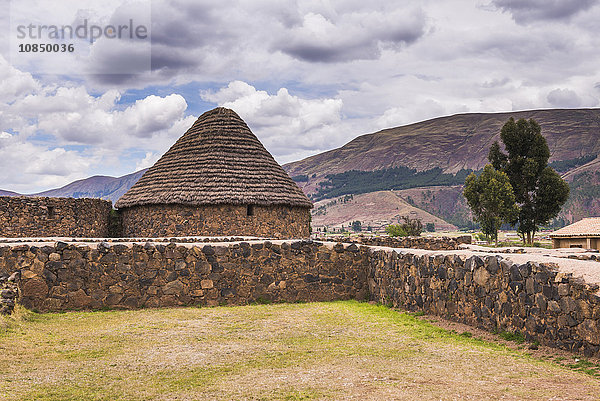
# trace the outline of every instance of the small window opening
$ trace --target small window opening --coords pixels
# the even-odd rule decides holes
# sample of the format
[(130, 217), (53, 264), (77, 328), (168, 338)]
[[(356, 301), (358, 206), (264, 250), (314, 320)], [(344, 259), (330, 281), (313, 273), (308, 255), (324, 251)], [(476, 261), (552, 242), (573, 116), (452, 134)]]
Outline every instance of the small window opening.
[(48, 206), (47, 209), (47, 216), (49, 219), (53, 219), (55, 216), (55, 210), (54, 206)]
[(571, 243), (570, 248), (583, 248), (583, 246), (581, 245), (576, 245), (572, 244)]
[(254, 216), (254, 205), (247, 205), (247, 216)]

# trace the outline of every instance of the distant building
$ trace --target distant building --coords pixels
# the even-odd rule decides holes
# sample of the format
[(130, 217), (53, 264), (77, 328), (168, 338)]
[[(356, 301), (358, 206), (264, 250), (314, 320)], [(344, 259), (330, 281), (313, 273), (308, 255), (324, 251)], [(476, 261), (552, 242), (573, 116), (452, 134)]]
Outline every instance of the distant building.
[(313, 204), (265, 148), (244, 122), (233, 110), (220, 107), (203, 114), (183, 136), (169, 149), (115, 205), (122, 214), (123, 237), (202, 236), (250, 236), (284, 238), (304, 238), (310, 236), (310, 210)]
[(593, 217), (589, 218), (586, 218), (556, 231), (549, 235), (553, 240), (553, 248), (573, 248), (596, 249), (600, 249), (600, 217)]

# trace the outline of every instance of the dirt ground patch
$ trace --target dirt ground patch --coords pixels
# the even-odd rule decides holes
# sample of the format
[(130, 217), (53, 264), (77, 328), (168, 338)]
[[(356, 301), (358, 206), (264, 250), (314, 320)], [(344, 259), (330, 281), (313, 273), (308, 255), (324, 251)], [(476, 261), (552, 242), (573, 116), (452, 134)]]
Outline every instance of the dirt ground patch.
[(154, 309), (133, 311), (81, 312), (58, 314), (36, 314), (20, 310), (16, 318), (0, 320), (0, 399), (13, 400), (155, 400), (320, 400), (324, 399), (343, 400), (471, 400), (493, 399), (514, 400), (596, 400), (600, 391), (600, 381), (591, 375), (562, 365), (555, 359), (568, 360), (573, 355), (543, 348), (544, 354), (532, 354), (525, 346), (499, 342), (485, 334), (468, 328), (437, 320), (438, 327), (431, 323), (432, 317), (417, 317), (372, 304), (349, 301), (328, 303), (257, 305), (237, 307)]

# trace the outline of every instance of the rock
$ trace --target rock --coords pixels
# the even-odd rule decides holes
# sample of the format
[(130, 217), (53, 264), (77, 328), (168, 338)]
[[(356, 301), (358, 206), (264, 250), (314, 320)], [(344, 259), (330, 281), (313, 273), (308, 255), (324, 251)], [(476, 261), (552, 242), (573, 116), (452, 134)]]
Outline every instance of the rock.
[(68, 295), (68, 302), (70, 307), (76, 308), (84, 308), (90, 305), (92, 301), (92, 297), (87, 295), (83, 289), (80, 289), (74, 292), (70, 292)]
[(21, 276), (20, 275), (20, 271), (16, 271), (9, 276), (7, 280), (9, 282), (15, 282), (19, 281)]
[(184, 289), (184, 285), (178, 280), (176, 280), (166, 284), (163, 288), (163, 294), (166, 295), (180, 295), (182, 294)]
[(26, 279), (30, 279), (37, 276), (37, 274), (30, 270), (22, 270), (21, 273), (22, 278)]
[(563, 283), (558, 285), (558, 292), (559, 296), (568, 296), (570, 291), (570, 285), (567, 283)]
[(124, 290), (123, 289), (120, 285), (113, 285), (108, 288), (108, 289), (111, 294), (123, 294)]
[(490, 275), (488, 271), (483, 267), (479, 267), (474, 271), (473, 276), (473, 280), (479, 285), (483, 287), (485, 287), (490, 277)]
[(123, 296), (122, 294), (116, 293), (111, 293), (105, 298), (104, 302), (108, 305), (116, 305), (122, 300)]
[(489, 273), (494, 274), (498, 271), (499, 267), (498, 258), (495, 256), (489, 256), (485, 258), (485, 266)]
[(36, 298), (41, 299), (45, 298), (48, 294), (48, 287), (46, 283), (42, 278), (38, 277), (34, 277), (34, 278), (24, 281), (22, 288), (22, 296), (25, 297)]
[(547, 305), (548, 311), (552, 312), (553, 313), (559, 313), (561, 309), (559, 303), (553, 300), (549, 300)]
[(598, 322), (590, 319), (585, 319), (582, 323), (578, 325), (576, 330), (579, 336), (580, 336), (588, 342), (594, 345), (600, 345), (600, 327), (598, 327)]
[(207, 255), (211, 256), (215, 254), (215, 251), (213, 247), (209, 245), (205, 245), (202, 249), (202, 252), (206, 255)]
[(214, 287), (213, 282), (212, 280), (201, 280), (201, 288), (204, 289), (210, 289)]

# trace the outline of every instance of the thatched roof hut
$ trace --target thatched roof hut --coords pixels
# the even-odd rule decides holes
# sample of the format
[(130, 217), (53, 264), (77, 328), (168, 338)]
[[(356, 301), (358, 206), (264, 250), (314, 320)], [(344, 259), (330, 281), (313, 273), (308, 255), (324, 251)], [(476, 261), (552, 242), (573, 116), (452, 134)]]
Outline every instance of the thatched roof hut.
[(310, 235), (310, 210), (312, 203), (265, 148), (240, 117), (230, 109), (220, 107), (203, 114), (183, 136), (167, 151), (115, 205), (122, 213), (123, 235), (128, 237), (209, 235), (214, 236), (239, 235), (281, 238), (303, 238)]
[(115, 206), (119, 208), (153, 204), (178, 204), (191, 205), (224, 204), (287, 205), (311, 208), (313, 204), (265, 148), (244, 122), (233, 110), (219, 107), (201, 115), (193, 125), (142, 177), (125, 195), (118, 200)]

